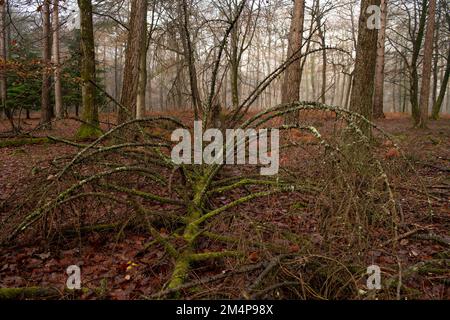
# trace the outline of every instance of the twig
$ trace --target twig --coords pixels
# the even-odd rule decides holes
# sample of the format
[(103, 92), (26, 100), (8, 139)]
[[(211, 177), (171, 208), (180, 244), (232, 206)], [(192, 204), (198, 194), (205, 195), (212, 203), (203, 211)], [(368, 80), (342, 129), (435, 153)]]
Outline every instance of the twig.
[(431, 233), (427, 234), (419, 234), (414, 236), (414, 238), (424, 240), (432, 240), (437, 242), (443, 245), (450, 246), (450, 240), (447, 239), (438, 235)]
[(381, 247), (385, 246), (390, 243), (392, 242), (396, 242), (403, 239), (408, 237), (418, 232), (419, 231), (423, 230), (423, 228), (416, 228), (398, 236), (392, 239), (390, 239), (386, 241), (380, 245)]
[(241, 273), (245, 273), (259, 269), (265, 266), (265, 262), (262, 262), (255, 265), (246, 266), (238, 270), (234, 271), (227, 272), (213, 276), (200, 279), (191, 282), (185, 283), (175, 288), (168, 289), (164, 290), (152, 295), (147, 298), (154, 299), (160, 298), (166, 296), (170, 294), (175, 293), (181, 290), (208, 283), (220, 280), (232, 275), (240, 274)]

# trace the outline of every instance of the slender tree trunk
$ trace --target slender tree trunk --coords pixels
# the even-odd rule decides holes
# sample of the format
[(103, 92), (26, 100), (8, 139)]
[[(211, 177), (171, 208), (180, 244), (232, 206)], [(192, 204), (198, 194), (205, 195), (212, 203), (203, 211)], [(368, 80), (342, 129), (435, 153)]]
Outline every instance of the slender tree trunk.
[[(304, 18), (305, 0), (295, 0), (294, 3), (293, 15), (290, 28), (289, 35), (287, 55), (287, 61), (297, 59), (290, 64), (285, 71), (284, 82), (282, 88), (282, 103), (288, 103), (300, 100), (299, 99), (300, 78), (301, 62), (300, 60), (302, 43), (303, 27)], [(298, 123), (298, 112), (287, 115), (284, 121), (288, 124)]]
[(239, 49), (238, 44), (238, 24), (236, 23), (231, 33), (230, 42), (231, 50), (230, 69), (231, 85), (231, 89), (232, 101), (233, 109), (237, 109), (239, 105), (239, 79), (240, 67), (238, 49)]
[(335, 64), (332, 65), (333, 72), (333, 76), (334, 80), (333, 85), (333, 92), (331, 102), (332, 105), (336, 105), (338, 103), (339, 99), (338, 95), (340, 80), (340, 73), (337, 72), (337, 69)]
[(434, 45), (433, 60), (433, 81), (432, 98), (431, 100), (432, 102), (433, 107), (435, 103), (437, 98), (437, 92), (438, 80), (439, 72), (438, 68), (439, 58), (439, 34), (441, 15), (441, 10), (438, 10), (436, 20), (435, 31), (434, 40), (433, 47)]
[(178, 0), (178, 12), (181, 20), (180, 25), (180, 32), (182, 40), (184, 53), (185, 58), (188, 66), (189, 74), (191, 97), (194, 110), (195, 117), (197, 118), (201, 104), (200, 92), (198, 86), (197, 74), (195, 62), (195, 53), (194, 46), (192, 42), (190, 32), (189, 33), (190, 28), (188, 4), (187, 4), (186, 0)]
[(347, 108), (349, 108), (350, 98), (352, 90), (353, 82), (353, 73), (349, 75), (348, 76), (348, 82), (346, 90), (345, 99), (344, 107)]
[[(317, 19), (318, 29), (319, 27), (318, 32), (321, 44), (322, 50), (322, 64), (321, 85), (321, 95), (320, 97), (321, 103), (325, 104), (326, 102), (326, 97), (327, 75), (327, 53), (325, 49), (326, 45), (325, 36), (325, 24), (322, 28), (321, 23), (321, 19), (319, 14)], [(317, 1), (317, 6), (319, 3), (319, 1)]]
[(410, 67), (410, 72), (411, 76), (409, 85), (410, 85), (409, 95), (411, 107), (412, 116), (415, 124), (418, 124), (420, 121), (420, 107), (418, 99), (419, 87), (418, 62), (421, 48), (424, 36), (425, 30), (427, 11), (428, 0), (422, 0), (421, 13), (418, 29), (417, 35), (413, 43), (413, 49), (411, 62)]
[(436, 101), (433, 106), (432, 113), (432, 119), (438, 120), (439, 116), (439, 115), (446, 91), (446, 90), (448, 86), (450, 74), (450, 49), (449, 47), (447, 57), (446, 68), (442, 80), (439, 92), (439, 94), (437, 97)]
[(137, 95), (139, 83), (139, 70), (141, 52), (143, 47), (142, 43), (145, 42), (146, 36), (145, 38), (144, 26), (142, 22), (144, 13), (146, 10), (146, 0), (131, 0), (131, 8), (129, 28), (125, 58), (125, 64), (121, 100), (121, 105), (127, 109), (120, 108), (118, 114), (118, 124), (123, 123), (129, 120), (136, 118), (136, 113)]
[(143, 118), (145, 111), (146, 92), (147, 82), (147, 51), (148, 47), (147, 36), (147, 1), (144, 1), (145, 8), (143, 13), (141, 22), (144, 35), (141, 45), (140, 51), (139, 64), (139, 80), (137, 96), (136, 109), (136, 118), (139, 119)]
[(61, 118), (63, 115), (63, 109), (61, 80), (60, 73), (61, 75), (60, 56), (60, 52), (59, 29), (59, 0), (54, 0), (53, 7), (52, 17), (53, 33), (53, 39), (52, 43), (53, 55), (54, 79), (54, 85), (55, 107), (55, 114), (56, 118)]
[(119, 74), (118, 67), (119, 69), (118, 62), (118, 51), (117, 40), (115, 41), (114, 54), (114, 98), (117, 100), (119, 100)]
[(51, 39), (50, 11), (50, 0), (44, 0), (42, 6), (42, 18), (43, 22), (42, 43), (42, 54), (43, 68), (42, 75), (41, 98), (41, 118), (40, 122), (45, 126), (43, 127), (51, 128), (51, 119), (53, 114), (53, 110), (50, 101), (50, 77), (51, 49), (50, 45)]
[(430, 92), (431, 68), (432, 63), (433, 47), (433, 40), (435, 24), (436, 0), (430, 0), (429, 5), (428, 23), (425, 37), (424, 52), (423, 66), (422, 77), (422, 84), (420, 94), (420, 113), (419, 122), (415, 124), (421, 128), (426, 128), (427, 124), (429, 104)]
[(387, 0), (381, 0), (380, 9), (381, 9), (380, 24), (380, 29), (378, 34), (377, 47), (377, 56), (375, 76), (374, 98), (373, 109), (373, 116), (375, 119), (384, 118), (385, 116), (383, 111), (384, 91), (384, 80), (385, 58), (385, 37), (386, 31), (387, 9)]
[(342, 86), (340, 90), (341, 91), (339, 103), (339, 106), (344, 107), (345, 99), (345, 94), (347, 83), (347, 76), (343, 71), (342, 76)]
[[(0, 0), (0, 61), (0, 68), (1, 66), (0, 73), (0, 96), (2, 107), (2, 116), (4, 111), (5, 116), (11, 120), (11, 116), (6, 106), (7, 92), (7, 86), (6, 67), (7, 57), (6, 26), (6, 0)], [(13, 128), (14, 131), (14, 126), (12, 121)]]
[[(359, 113), (369, 120), (372, 120), (372, 114), (373, 96), (375, 72), (377, 53), (377, 38), (378, 32), (376, 28), (369, 30), (368, 23), (368, 19), (371, 13), (367, 13), (367, 8), (371, 5), (380, 5), (380, 0), (362, 0), (359, 22), (358, 37), (356, 52), (356, 58), (353, 83), (353, 87), (350, 100), (350, 110)], [(361, 129), (367, 136), (371, 136), (371, 129), (369, 125), (363, 122), (359, 122)]]
[(80, 11), (81, 43), (81, 49), (82, 53), (81, 66), (82, 92), (82, 120), (85, 121), (80, 127), (77, 133), (77, 137), (81, 139), (93, 138), (99, 136), (99, 122), (98, 109), (95, 103), (95, 88), (93, 84), (95, 80), (95, 50), (94, 35), (92, 15), (92, 5), (91, 0), (78, 0), (78, 4)]
[(315, 101), (316, 101), (316, 93), (315, 78), (316, 68), (315, 61), (315, 57), (314, 55), (310, 55), (311, 59), (310, 67), (311, 77), (310, 76), (312, 95), (312, 100)]

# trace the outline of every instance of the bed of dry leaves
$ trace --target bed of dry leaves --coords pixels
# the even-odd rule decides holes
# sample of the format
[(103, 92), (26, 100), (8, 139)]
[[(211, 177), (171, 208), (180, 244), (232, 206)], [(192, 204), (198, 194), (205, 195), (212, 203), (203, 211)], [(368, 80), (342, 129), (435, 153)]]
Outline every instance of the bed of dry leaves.
[[(116, 238), (117, 232), (105, 232), (91, 233), (81, 241), (76, 237), (66, 239), (53, 246), (44, 239), (26, 239), (12, 246), (0, 247), (0, 287), (51, 286), (63, 291), (67, 276), (65, 272), (67, 266), (74, 264), (81, 266), (83, 287), (97, 289), (78, 294), (76, 298), (91, 299), (139, 299), (155, 293), (167, 280), (170, 275), (171, 265), (169, 259), (162, 250), (155, 249), (142, 254), (143, 247), (151, 238), (147, 233), (127, 230), (124, 237)], [(380, 126), (398, 138), (407, 157), (411, 160), (428, 189), (434, 214), (433, 218), (426, 214), (424, 195), (420, 188), (416, 188), (417, 178), (413, 175), (398, 177), (397, 184), (402, 208), (404, 231), (423, 230), (440, 236), (444, 242), (416, 238), (411, 235), (400, 240), (398, 252), (403, 268), (431, 259), (437, 253), (448, 251), (450, 236), (450, 118), (431, 122), (427, 130), (412, 129), (410, 118), (397, 114), (388, 114), (388, 118), (377, 122)], [(11, 194), (20, 194), (30, 180), (34, 166), (45, 167), (53, 157), (73, 152), (75, 148), (59, 143), (45, 143), (0, 148), (0, 216), (7, 213), (3, 209)], [(308, 212), (299, 216), (286, 214), (286, 205), (297, 201), (286, 195), (264, 198), (238, 208), (250, 215), (270, 220), (280, 228), (310, 235), (319, 254), (321, 249), (322, 237), (318, 230), (315, 217)], [(419, 293), (415, 298), (426, 299), (450, 299), (450, 274), (450, 270), (446, 273), (417, 273), (404, 280)], [(190, 293), (191, 298), (202, 298), (224, 292), (233, 292), (229, 297), (243, 297), (239, 290), (256, 276), (252, 274), (241, 274), (236, 277), (212, 284), (208, 293)], [(225, 259), (201, 266), (193, 271), (192, 280), (234, 269), (231, 261)], [(34, 132), (36, 136), (53, 135), (63, 137), (72, 137), (78, 124), (71, 120), (63, 120), (54, 125), (53, 130)], [(382, 248), (374, 248), (368, 263), (376, 263), (388, 268), (397, 268), (397, 261)], [(384, 159), (395, 162), (399, 154), (386, 141)], [(257, 250), (247, 256), (248, 264), (257, 263), (264, 258)], [(288, 247), (291, 252), (299, 251), (298, 245), (282, 242), (286, 240), (273, 238), (273, 242)], [(23, 128), (31, 128), (38, 123), (37, 117), (24, 121)], [(9, 126), (4, 120), (0, 125), (0, 131), (5, 132)], [(110, 121), (110, 115), (103, 115), (101, 120)], [(281, 161), (302, 161), (296, 158)], [(382, 234), (384, 230), (373, 230)]]

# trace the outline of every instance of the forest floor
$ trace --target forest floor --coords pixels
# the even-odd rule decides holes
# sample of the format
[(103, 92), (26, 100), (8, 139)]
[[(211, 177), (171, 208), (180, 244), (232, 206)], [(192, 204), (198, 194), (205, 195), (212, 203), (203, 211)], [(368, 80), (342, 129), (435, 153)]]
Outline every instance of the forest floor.
[[(450, 237), (450, 118), (429, 122), (429, 128), (425, 130), (412, 129), (410, 117), (397, 114), (388, 114), (386, 119), (376, 122), (379, 126), (397, 138), (401, 148), (413, 165), (428, 191), (430, 202), (426, 201), (422, 190), (418, 186), (417, 175), (407, 174), (398, 177), (396, 195), (402, 206), (403, 227), (399, 232), (402, 237), (396, 252), (397, 258), (382, 248), (374, 248), (368, 262), (373, 262), (382, 266), (383, 275), (395, 276), (399, 262), (403, 271), (403, 280), (411, 290), (402, 292), (402, 297), (421, 299), (450, 299), (450, 270), (448, 261)], [(167, 280), (171, 269), (170, 259), (157, 249), (142, 254), (143, 247), (151, 238), (146, 232), (126, 230), (125, 236), (117, 238), (117, 231), (91, 233), (81, 241), (78, 237), (68, 238), (55, 246), (50, 244), (43, 238), (28, 239), (0, 248), (0, 288), (19, 287), (56, 287), (61, 293), (61, 298), (105, 299), (140, 299), (156, 293)], [(76, 148), (60, 143), (43, 141), (31, 144), (11, 138), (0, 138), (0, 219), (7, 215), (11, 195), (23, 193), (32, 176), (33, 168), (47, 166), (53, 158), (75, 152)], [(273, 219), (280, 227), (289, 229), (296, 233), (308, 233), (316, 238), (317, 252), (310, 248), (310, 253), (324, 254), (321, 237), (313, 216), (307, 224), (273, 215), (274, 207), (278, 203), (293, 200), (283, 196), (270, 199), (262, 198), (249, 205), (240, 206), (239, 210), (248, 210), (249, 214), (257, 212), (264, 219)], [(253, 271), (212, 283), (203, 290), (191, 290), (187, 296), (191, 298), (219, 297), (226, 298), (246, 297), (244, 290), (259, 275)], [(189, 281), (226, 272), (233, 269), (233, 260), (226, 260), (220, 263), (212, 263), (194, 268)], [(78, 294), (63, 293), (67, 277), (66, 268), (70, 265), (81, 266), (83, 287), (90, 289)], [(33, 132), (34, 136), (54, 136), (70, 138), (75, 134), (78, 123), (72, 120), (63, 120), (54, 125), (53, 130)], [(447, 263), (439, 268), (420, 270), (414, 267), (431, 260), (441, 253), (446, 254)], [(37, 118), (24, 120), (23, 128), (33, 128), (38, 122)], [(248, 258), (247, 264), (256, 263), (264, 258), (255, 253)], [(8, 123), (3, 120), (0, 124), (0, 133), (8, 130)], [(6, 141), (19, 141), (14, 145), (1, 145)], [(389, 154), (389, 149), (384, 157), (395, 158), (396, 154)], [(427, 205), (433, 209), (433, 215), (428, 214)], [(300, 250), (291, 244), (290, 250), (294, 252)], [(418, 234), (434, 235), (427, 237), (414, 237)], [(102, 120), (109, 121), (109, 115), (102, 115)], [(261, 295), (260, 297), (277, 298), (273, 295)]]

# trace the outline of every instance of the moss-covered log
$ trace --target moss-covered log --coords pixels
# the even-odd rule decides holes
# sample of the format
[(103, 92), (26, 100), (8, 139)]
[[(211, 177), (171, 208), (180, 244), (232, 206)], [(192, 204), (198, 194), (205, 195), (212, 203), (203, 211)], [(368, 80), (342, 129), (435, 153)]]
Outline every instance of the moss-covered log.
[(62, 294), (55, 288), (37, 287), (19, 287), (17, 288), (0, 288), (0, 300), (13, 300), (20, 299), (41, 298), (45, 298), (58, 297)]

